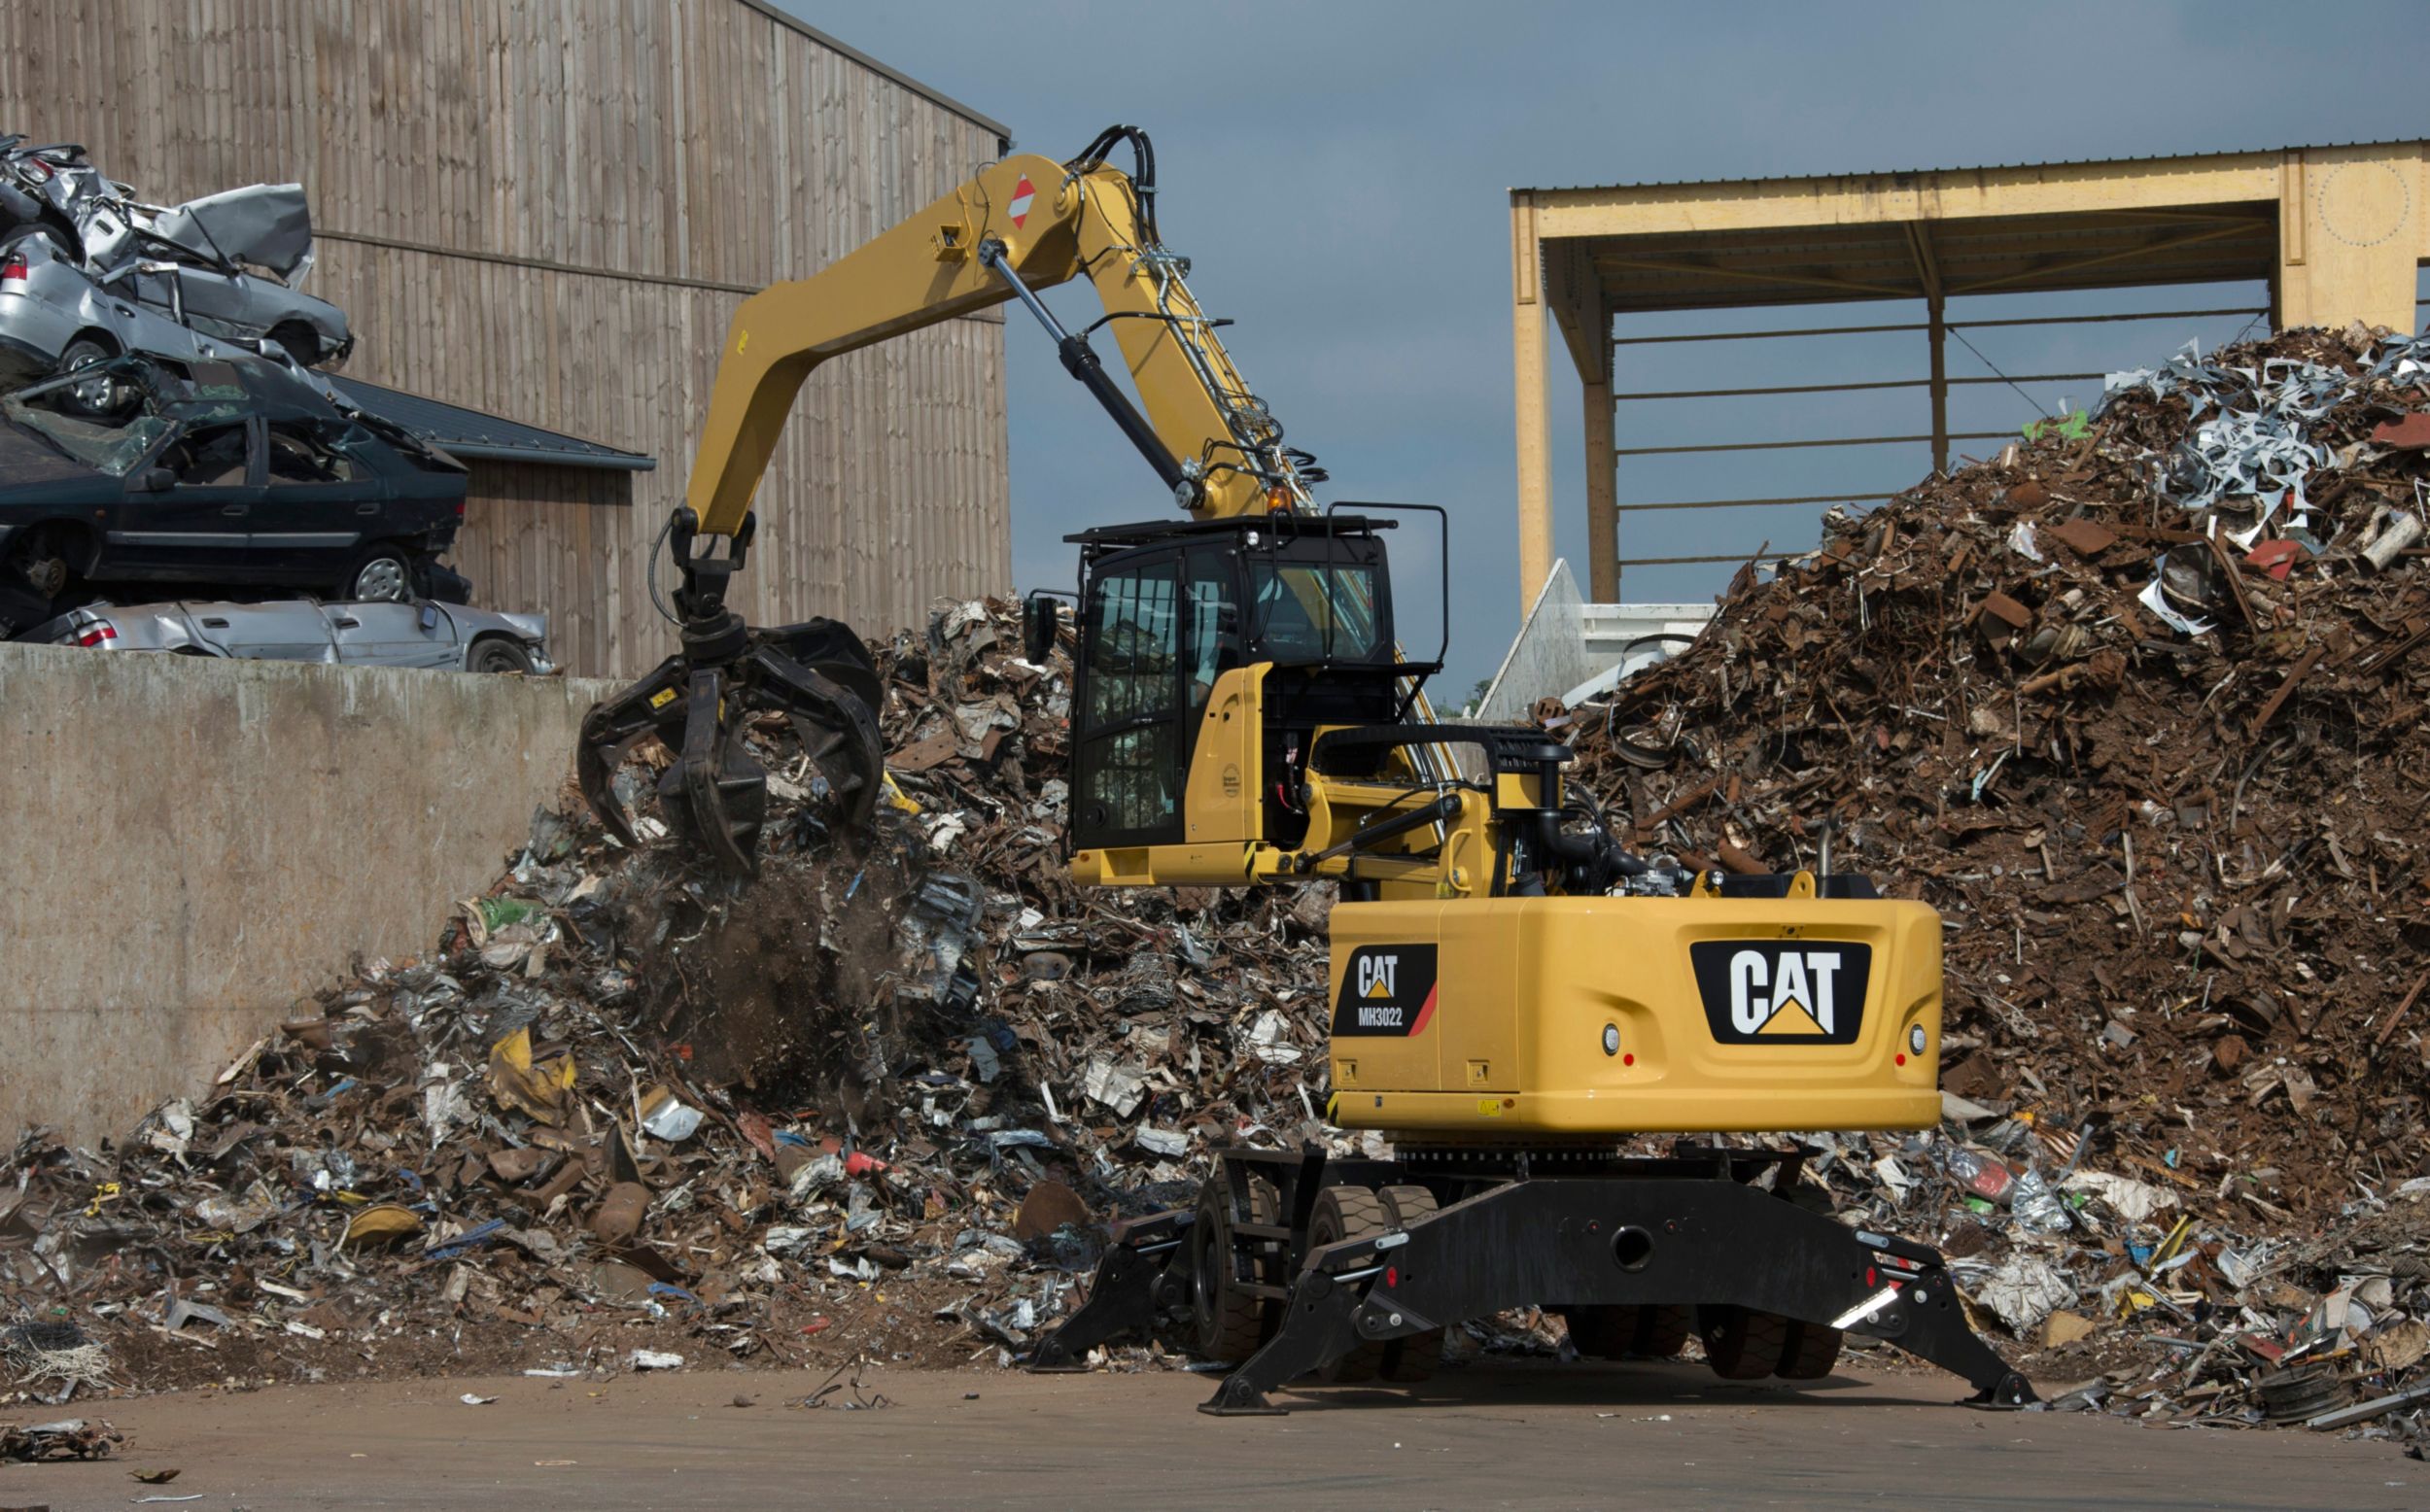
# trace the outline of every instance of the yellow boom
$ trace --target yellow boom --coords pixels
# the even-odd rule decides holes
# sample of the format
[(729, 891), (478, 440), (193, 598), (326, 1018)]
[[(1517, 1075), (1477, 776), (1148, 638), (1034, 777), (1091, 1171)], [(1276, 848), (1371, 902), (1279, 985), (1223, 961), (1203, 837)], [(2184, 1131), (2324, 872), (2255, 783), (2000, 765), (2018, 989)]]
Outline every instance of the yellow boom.
[[(1145, 429), (1125, 428), (1135, 443), (1162, 449), (1161, 472), (1193, 513), (1208, 518), (1309, 505), (1307, 491), (1281, 441), (1281, 430), (1237, 371), (1186, 282), (1187, 260), (1164, 249), (1154, 234), (1153, 187), (1100, 160), (1119, 127), (1070, 165), (1029, 154), (996, 162), (916, 215), (808, 279), (773, 285), (740, 306), (727, 335), (687, 496), (701, 533), (730, 535), (739, 532), (802, 383), (816, 365), (834, 357), (1084, 276), (1094, 287), (1144, 409)], [(1061, 338), (1065, 366), (1090, 363), (1084, 337)]]

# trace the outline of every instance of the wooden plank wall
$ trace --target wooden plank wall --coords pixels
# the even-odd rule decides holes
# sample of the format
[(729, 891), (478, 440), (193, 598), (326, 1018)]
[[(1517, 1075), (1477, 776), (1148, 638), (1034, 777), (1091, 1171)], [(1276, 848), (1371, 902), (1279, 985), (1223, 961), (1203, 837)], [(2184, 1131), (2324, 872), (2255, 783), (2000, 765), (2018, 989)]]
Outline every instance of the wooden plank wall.
[[(579, 674), (634, 675), (673, 648), (642, 585), (645, 560), (669, 507), (679, 500), (728, 319), (747, 289), (816, 271), (954, 186), (999, 151), (993, 132), (737, 0), (9, 0), (0, 7), (0, 128), (88, 144), (98, 166), (153, 199), (173, 200), (260, 179), (304, 183), (323, 240), (307, 288), (346, 309), (360, 337), (352, 374), (658, 457), (658, 471), (634, 475), (481, 464), (457, 560), (488, 605), (550, 611), (559, 660)], [(1009, 592), (1011, 581), (1000, 315), (939, 327), (831, 362), (812, 376), (759, 498), (761, 532), (737, 605), (763, 622), (827, 613), (873, 635), (922, 621), (936, 598)]]

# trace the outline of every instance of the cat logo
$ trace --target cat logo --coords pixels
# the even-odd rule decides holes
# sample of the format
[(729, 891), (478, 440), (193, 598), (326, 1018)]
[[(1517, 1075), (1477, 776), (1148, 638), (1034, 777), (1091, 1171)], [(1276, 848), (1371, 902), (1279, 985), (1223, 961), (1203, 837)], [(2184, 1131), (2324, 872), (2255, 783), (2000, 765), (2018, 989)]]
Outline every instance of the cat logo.
[(1398, 971), (1399, 958), (1397, 954), (1361, 952), (1356, 958), (1355, 970), (1361, 998), (1389, 1000), (1393, 995), (1393, 982)]
[(1857, 1039), (1861, 1023), (1870, 968), (1870, 945), (1845, 942), (1787, 941), (1699, 941), (1690, 946), (1691, 962), (1714, 1039), (1728, 1044), (1790, 1043), (1848, 1045)]
[(1331, 1032), (1336, 1036), (1411, 1036), (1424, 1031), (1436, 1008), (1437, 947), (1430, 944), (1356, 947), (1342, 967)]

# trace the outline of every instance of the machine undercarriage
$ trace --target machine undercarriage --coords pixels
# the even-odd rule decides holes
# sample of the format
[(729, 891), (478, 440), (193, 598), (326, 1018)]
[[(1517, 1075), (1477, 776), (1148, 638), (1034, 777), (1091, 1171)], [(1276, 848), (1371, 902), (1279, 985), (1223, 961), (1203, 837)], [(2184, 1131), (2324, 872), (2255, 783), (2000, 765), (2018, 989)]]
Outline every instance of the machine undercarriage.
[(1446, 1326), (1502, 1310), (1541, 1305), (1563, 1314), (1580, 1355), (1667, 1358), (1697, 1336), (1712, 1369), (1726, 1379), (1818, 1379), (1831, 1371), (1845, 1331), (1881, 1339), (1968, 1381), (1974, 1404), (2014, 1409), (2035, 1400), (2033, 1390), (1974, 1333), (1939, 1254), (1898, 1237), (1851, 1228), (1810, 1209), (1799, 1174), (1808, 1151), (1739, 1151), (1683, 1143), (1669, 1158), (1630, 1157), (1601, 1151), (1423, 1151), (1386, 1161), (1239, 1148), (1225, 1151), (1196, 1208), (1134, 1219), (1117, 1227), (1085, 1305), (1034, 1350), (1032, 1369), (1078, 1369), (1098, 1344), (1163, 1333), (1206, 1357), (1237, 1363), (1200, 1411), (1222, 1416), (1281, 1413), (1268, 1394), (1293, 1381), (1422, 1383), (1433, 1374)]

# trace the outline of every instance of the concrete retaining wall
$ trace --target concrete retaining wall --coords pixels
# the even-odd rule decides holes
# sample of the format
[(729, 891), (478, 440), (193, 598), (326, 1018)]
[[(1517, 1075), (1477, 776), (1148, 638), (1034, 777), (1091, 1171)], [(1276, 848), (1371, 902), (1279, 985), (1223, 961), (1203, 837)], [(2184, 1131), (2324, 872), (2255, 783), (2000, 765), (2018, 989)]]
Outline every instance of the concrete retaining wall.
[(554, 799), (570, 773), (579, 718), (606, 684), (263, 662), (229, 662), (0, 644), (0, 1141), (29, 1122), (51, 1123), (81, 1144), (120, 1133), (164, 1097), (198, 1091), (300, 996), (329, 983), (354, 954), (406, 958), (431, 948), (452, 902), (482, 890), (527, 835), (534, 806)]

